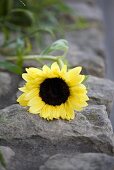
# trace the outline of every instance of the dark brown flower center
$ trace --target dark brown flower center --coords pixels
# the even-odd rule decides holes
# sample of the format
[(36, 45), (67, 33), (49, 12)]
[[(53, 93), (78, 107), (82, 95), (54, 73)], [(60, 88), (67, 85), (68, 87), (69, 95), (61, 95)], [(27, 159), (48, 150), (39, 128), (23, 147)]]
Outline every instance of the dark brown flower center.
[(42, 82), (40, 86), (40, 90), (39, 94), (43, 101), (47, 104), (55, 106), (57, 105), (61, 105), (61, 104), (66, 102), (70, 94), (69, 88), (67, 84), (66, 85), (65, 81), (60, 78), (47, 78), (49, 79), (45, 79), (44, 82)]

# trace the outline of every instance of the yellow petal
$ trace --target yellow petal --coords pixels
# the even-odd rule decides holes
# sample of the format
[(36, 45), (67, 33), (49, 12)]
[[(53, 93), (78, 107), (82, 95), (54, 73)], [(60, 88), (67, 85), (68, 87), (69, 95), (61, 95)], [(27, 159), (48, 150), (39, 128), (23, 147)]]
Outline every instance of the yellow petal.
[(34, 98), (30, 99), (27, 105), (29, 106), (36, 105), (41, 109), (45, 104), (41, 99), (40, 97), (36, 96)]
[(23, 79), (28, 82), (28, 81), (32, 81), (37, 78), (41, 78), (41, 77), (43, 74), (44, 73), (40, 70), (36, 68), (26, 68), (27, 73), (23, 73), (22, 76)]
[(88, 103), (84, 101), (76, 101), (76, 106), (79, 107), (79, 108), (88, 106)]
[(73, 75), (76, 74), (74, 75), (79, 75), (82, 69), (82, 67), (78, 66), (80, 67), (76, 67), (74, 68), (69, 70), (69, 75)]
[(42, 71), (39, 69), (38, 68), (30, 67), (31, 68), (26, 68), (27, 73), (32, 77), (36, 76), (34, 75), (40, 75), (38, 76), (42, 75)]
[(77, 111), (82, 111), (83, 109), (83, 107), (80, 107), (77, 105), (73, 108)]
[(53, 73), (58, 74), (60, 71), (60, 69), (57, 63), (58, 62), (54, 62), (51, 66), (51, 69)]
[(66, 119), (66, 112), (64, 104), (61, 104), (59, 107), (59, 114), (62, 119)]
[(70, 102), (73, 107), (74, 110), (79, 111), (83, 110), (83, 106), (78, 103), (76, 102), (78, 101), (73, 100), (73, 101), (69, 99)]
[(44, 81), (44, 77), (40, 77), (38, 78), (37, 78), (31, 81), (29, 81), (25, 84), (26, 88), (26, 89), (30, 90), (34, 88), (38, 88), (40, 84)]
[(50, 73), (51, 70), (50, 69), (47, 65), (44, 65), (42, 69), (43, 69), (43, 72), (48, 73)]
[(44, 78), (52, 78), (56, 75), (54, 75), (52, 70), (46, 65), (44, 65), (43, 68), (43, 72)]
[(59, 77), (61, 78), (65, 81), (66, 76), (67, 72), (67, 65), (64, 65), (61, 70), (58, 74)]
[(83, 84), (81, 84), (74, 86), (70, 87), (70, 90), (71, 94), (86, 94), (87, 93), (87, 89), (86, 88)]
[(45, 105), (46, 104), (42, 102), (41, 99), (40, 99), (36, 97), (35, 97), (29, 101), (27, 105), (30, 106), (29, 111), (31, 113), (35, 114), (39, 114), (40, 113), (40, 109), (41, 111), (42, 109)]
[(22, 106), (27, 106), (28, 101), (25, 99), (25, 93), (24, 93), (18, 97), (17, 102), (20, 102), (18, 103)]
[(77, 75), (73, 74), (75, 75), (68, 75), (67, 80), (65, 79), (70, 87), (75, 86), (81, 83), (82, 83), (85, 78), (85, 76), (83, 75)]
[(68, 86), (74, 86), (81, 83), (84, 79), (86, 77), (83, 75), (78, 74), (81, 72), (82, 67), (75, 67), (77, 68), (72, 69), (67, 72), (66, 77), (65, 79), (68, 84), (70, 85)]
[(89, 99), (87, 95), (85, 94), (75, 94), (73, 95), (72, 95), (75, 100), (76, 98), (77, 102), (78, 100), (81, 101), (88, 101)]
[(29, 109), (29, 112), (33, 114), (39, 114), (39, 109), (36, 105), (36, 108), (35, 106), (31, 106)]
[(65, 119), (69, 120), (74, 118), (74, 111), (72, 106), (70, 102), (68, 100), (64, 105), (66, 112), (66, 118)]
[(55, 118), (56, 119), (58, 119), (59, 118), (59, 114), (57, 106), (45, 105), (42, 109), (40, 115), (42, 117), (48, 120), (51, 120)]
[(53, 106), (52, 110), (52, 114), (51, 115), (56, 119), (58, 119), (60, 116), (60, 112), (59, 107), (61, 106)]
[(61, 70), (61, 73), (65, 74), (67, 71), (67, 65), (64, 65)]
[(84, 107), (88, 106), (87, 102), (82, 99), (83, 100), (79, 100), (75, 97), (70, 96), (69, 99), (68, 99), (72, 106), (74, 110), (81, 111)]
[(31, 81), (31, 78), (27, 73), (23, 73), (22, 76), (22, 78), (26, 81)]
[(35, 88), (31, 90), (27, 93), (26, 94), (25, 98), (28, 100), (29, 100), (38, 95), (38, 90), (39, 89)]
[(74, 108), (76, 111), (81, 111), (85, 108), (83, 107), (87, 107), (88, 106), (87, 102), (80, 102), (82, 103), (78, 102), (78, 104), (76, 101)]
[(18, 89), (23, 92), (26, 92), (27, 90), (25, 86), (22, 86), (24, 87), (18, 88)]
[(51, 119), (52, 120), (53, 119), (52, 116), (50, 118), (51, 111), (51, 107), (50, 106), (46, 104), (40, 111), (40, 116), (45, 119), (49, 119), (47, 120)]

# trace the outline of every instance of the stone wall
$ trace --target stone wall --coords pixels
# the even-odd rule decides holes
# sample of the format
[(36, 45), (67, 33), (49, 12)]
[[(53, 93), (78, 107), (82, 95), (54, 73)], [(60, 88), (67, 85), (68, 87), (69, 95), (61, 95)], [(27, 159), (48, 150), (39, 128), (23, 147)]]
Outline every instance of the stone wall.
[[(102, 11), (98, 7), (95, 0), (72, 0), (67, 2), (73, 7), (76, 12), (76, 16), (83, 17), (89, 23), (89, 27), (85, 29), (75, 30), (71, 32), (66, 32), (65, 36), (69, 43), (70, 49), (67, 57), (71, 67), (79, 65), (83, 66), (83, 71), (90, 75), (86, 84), (88, 88), (88, 94), (90, 98), (89, 106), (81, 112), (77, 112), (74, 120), (70, 121), (56, 120), (49, 122), (40, 118), (40, 117), (28, 113), (25, 108), (23, 108), (16, 103), (16, 96), (17, 86), (23, 83), (16, 77), (8, 73), (0, 72), (0, 108), (1, 106), (0, 115), (0, 145), (6, 147), (1, 147), (3, 154), (5, 148), (6, 151), (9, 146), (12, 150), (8, 149), (8, 154), (4, 154), (6, 161), (8, 170), (58, 170), (114, 170), (114, 139), (112, 126), (109, 117), (113, 102), (114, 96), (114, 82), (105, 79), (106, 61), (104, 42), (104, 35), (103, 26)], [(0, 170), (4, 169), (0, 164)], [(8, 160), (6, 155), (10, 155)]]

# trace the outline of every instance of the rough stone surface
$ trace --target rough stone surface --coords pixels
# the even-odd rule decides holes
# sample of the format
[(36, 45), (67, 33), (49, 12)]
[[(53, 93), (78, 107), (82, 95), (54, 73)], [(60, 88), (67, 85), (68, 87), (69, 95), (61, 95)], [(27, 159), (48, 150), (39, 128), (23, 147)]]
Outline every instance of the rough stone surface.
[(114, 100), (114, 82), (110, 80), (101, 78), (98, 78), (93, 76), (89, 76), (88, 81), (87, 79), (86, 85), (88, 89), (88, 95), (90, 99), (89, 102), (91, 104), (101, 105), (105, 105), (106, 107), (107, 113), (109, 114), (112, 108)]
[(37, 170), (40, 165), (49, 157), (55, 154), (61, 153), (68, 154), (79, 152), (85, 153), (88, 152), (99, 152), (106, 153), (110, 155), (114, 154), (113, 132), (112, 127), (104, 106), (100, 105), (91, 105), (86, 108), (83, 112), (78, 112), (74, 120), (70, 121), (56, 120), (52, 121), (48, 121), (44, 120), (37, 115), (33, 115), (27, 112), (27, 108), (23, 108), (18, 105), (13, 105), (1, 110), (0, 111), (0, 120), (1, 118), (0, 127), (0, 145), (5, 145), (11, 147), (16, 154), (11, 163), (9, 170), (16, 170), (14, 169), (20, 170), (20, 169), (24, 170), (28, 170), (32, 169)]
[[(33, 115), (27, 112), (27, 108), (25, 108), (25, 109), (18, 105), (13, 105), (11, 106), (6, 108), (0, 111), (1, 124), (0, 133), (0, 138), (5, 140), (22, 139), (31, 138), (32, 136), (41, 137), (51, 141), (53, 143), (58, 143), (58, 141), (62, 141), (62, 143), (66, 144), (66, 142), (70, 141), (70, 140), (77, 142), (77, 147), (75, 144), (75, 149), (79, 150), (83, 152), (93, 150), (97, 152), (102, 151), (100, 152), (105, 152), (111, 154), (112, 154), (113, 150), (113, 133), (111, 124), (109, 119), (105, 110), (105, 106), (101, 106), (93, 105), (87, 107), (84, 111), (80, 112), (78, 112), (74, 120), (70, 121), (66, 121), (60, 120), (50, 121), (44, 120), (37, 115)], [(67, 148), (71, 146), (67, 143)], [(86, 147), (84, 146), (87, 145)]]
[(104, 38), (103, 34), (104, 35), (102, 31), (95, 28), (87, 28), (89, 29), (80, 30), (69, 32), (66, 33), (66, 37), (71, 44), (71, 45), (74, 44), (82, 51), (88, 52), (89, 53), (91, 51), (95, 53), (97, 55), (102, 58), (104, 58), (104, 53), (105, 49), (104, 42)]
[(81, 66), (83, 67), (85, 75), (86, 74), (88, 74), (100, 77), (104, 77), (105, 75), (105, 65), (104, 60), (97, 55), (91, 51), (87, 52), (88, 51), (83, 51), (79, 50), (77, 46), (75, 45), (73, 44), (75, 43), (72, 43), (68, 46), (70, 46), (69, 52), (67, 56), (68, 62), (69, 60), (70, 67)]
[(96, 2), (93, 3), (91, 0), (82, 0), (84, 1), (80, 0), (78, 0), (72, 1), (74, 0), (69, 1), (67, 0), (67, 2), (69, 5), (70, 6), (75, 10), (76, 16), (77, 17), (81, 17), (91, 21), (91, 19), (93, 23), (93, 21), (100, 22), (98, 21), (102, 22), (103, 18), (102, 12), (100, 8), (98, 6)]
[(16, 103), (16, 96), (15, 94), (17, 90), (19, 78), (17, 75), (11, 74), (4, 72), (0, 72), (0, 108), (4, 108), (4, 107), (14, 103)]
[(104, 61), (105, 56), (104, 43), (102, 32), (95, 28), (89, 28), (91, 29), (82, 30), (71, 32), (66, 33), (66, 39), (68, 40), (69, 44), (69, 52), (67, 56), (68, 62), (69, 60), (70, 65), (74, 67), (74, 66), (81, 65), (85, 68), (85, 71), (89, 74), (100, 77), (104, 77), (105, 75), (105, 59)]
[(109, 156), (105, 154), (89, 153), (83, 154), (67, 155), (62, 154), (58, 154), (51, 157), (40, 167), (40, 170), (113, 170), (114, 168), (114, 157)]
[[(11, 160), (11, 158), (16, 154), (11, 150), (13, 149), (8, 148), (10, 147), (0, 146), (0, 150), (4, 159), (6, 166), (7, 167), (9, 163)], [(0, 170), (5, 170), (5, 169), (0, 163)]]
[(11, 77), (8, 73), (0, 72), (0, 96), (6, 95), (8, 92), (10, 87), (11, 81)]

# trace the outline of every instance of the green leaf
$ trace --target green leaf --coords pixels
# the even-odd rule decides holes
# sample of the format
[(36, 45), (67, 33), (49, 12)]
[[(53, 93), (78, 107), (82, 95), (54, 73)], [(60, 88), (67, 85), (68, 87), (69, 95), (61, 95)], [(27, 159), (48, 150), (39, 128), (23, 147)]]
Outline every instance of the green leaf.
[(58, 40), (53, 43), (51, 43), (53, 44), (49, 46), (45, 49), (43, 50), (45, 51), (42, 51), (41, 55), (44, 55), (45, 53), (45, 55), (55, 51), (59, 51), (57, 50), (62, 51), (65, 53), (67, 52), (69, 47), (68, 46), (68, 42), (66, 40), (62, 39), (61, 39), (59, 40)]
[(22, 75), (22, 71), (20, 67), (10, 62), (4, 61), (0, 61), (0, 68), (4, 69), (8, 69), (7, 70), (20, 75), (21, 73)]
[(16, 52), (17, 58), (17, 62), (16, 62), (19, 67), (22, 68), (23, 64), (23, 57), (25, 49), (25, 47), (24, 49), (25, 45), (23, 39), (18, 38), (16, 42)]
[(12, 10), (9, 14), (7, 19), (8, 21), (9, 22), (19, 26), (25, 27), (32, 26), (34, 22), (34, 16), (32, 12), (26, 9), (17, 9), (19, 8)]
[(3, 156), (0, 150), (0, 164), (5, 168), (6, 168), (6, 164)]
[(13, 0), (0, 0), (0, 18), (2, 16), (6, 16), (11, 9), (12, 9), (13, 5)]
[(38, 32), (46, 32), (50, 34), (51, 34), (52, 37), (54, 37), (54, 34), (51, 26), (50, 28), (48, 25), (48, 27), (44, 25), (43, 26), (38, 28), (37, 31)]

